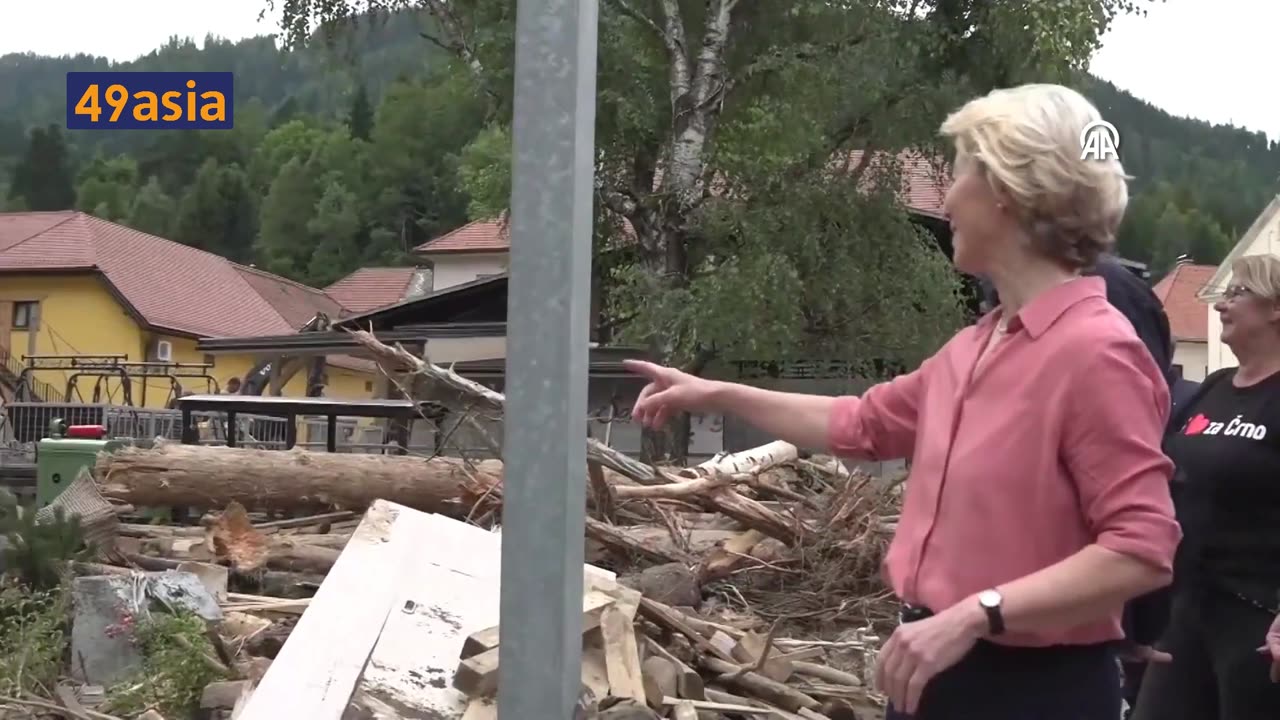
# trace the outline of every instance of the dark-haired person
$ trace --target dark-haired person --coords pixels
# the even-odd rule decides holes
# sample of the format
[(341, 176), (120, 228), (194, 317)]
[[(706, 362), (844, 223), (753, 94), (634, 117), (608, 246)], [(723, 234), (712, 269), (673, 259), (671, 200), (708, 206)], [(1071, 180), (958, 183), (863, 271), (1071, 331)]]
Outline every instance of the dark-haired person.
[(1232, 282), (1214, 308), (1222, 319), (1222, 341), (1237, 357), (1239, 366), (1218, 371), (1206, 378), (1180, 415), (1185, 421), (1166, 438), (1165, 449), (1177, 467), (1173, 483), (1175, 503), (1185, 536), (1178, 552), (1171, 615), (1159, 648), (1172, 656), (1170, 661), (1149, 666), (1133, 717), (1137, 720), (1272, 720), (1280, 717), (1280, 684), (1270, 680), (1271, 657), (1257, 652), (1280, 608), (1280, 259), (1269, 255), (1243, 257), (1232, 264)]
[(1166, 380), (1122, 314), (1107, 302), (1103, 280), (1080, 275), (1110, 247), (1127, 201), (1127, 183), (1120, 161), (1080, 159), (1079, 132), (1101, 116), (1078, 92), (1058, 85), (1027, 85), (979, 97), (948, 117), (941, 130), (956, 143), (955, 177), (944, 203), (954, 234), (954, 263), (962, 273), (992, 278), (1003, 304), (974, 325), (963, 329), (918, 369), (851, 398), (782, 393), (695, 377), (675, 369), (634, 361), (626, 365), (649, 380), (632, 413), (641, 424), (658, 426), (680, 411), (733, 413), (765, 432), (807, 448), (827, 447), (837, 455), (878, 460), (912, 458), (900, 520), (885, 562), (886, 579), (903, 604), (901, 623), (879, 652), (876, 682), (890, 699), (889, 720), (1118, 720), (1122, 708), (1115, 642), (1122, 638), (1121, 615), (1125, 601), (1169, 583), (1179, 533), (1168, 488), (1172, 466), (1159, 447), (1170, 404)]

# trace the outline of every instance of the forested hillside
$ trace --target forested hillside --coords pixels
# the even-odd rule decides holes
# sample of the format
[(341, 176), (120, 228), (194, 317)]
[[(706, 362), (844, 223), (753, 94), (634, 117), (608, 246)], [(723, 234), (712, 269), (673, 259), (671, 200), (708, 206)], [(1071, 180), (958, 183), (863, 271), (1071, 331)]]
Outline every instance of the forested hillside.
[[(486, 123), (485, 103), (455, 74), (446, 72), (450, 57), (421, 34), (426, 15), (403, 14), (360, 26), (336, 46), (283, 51), (272, 36), (233, 42), (210, 37), (201, 44), (177, 37), (142, 59), (115, 65), (99, 57), (0, 56), (0, 193), (7, 209), (75, 207), (313, 283), (326, 283), (361, 264), (402, 261), (405, 249), (467, 220), (468, 197), (458, 176), (464, 147), (477, 163), (504, 155), (476, 138)], [(1260, 134), (1174, 117), (1106, 83), (1090, 78), (1082, 87), (1120, 129), (1122, 155), (1133, 180), (1134, 196), (1119, 242), (1123, 256), (1148, 262), (1158, 275), (1185, 253), (1199, 262), (1217, 262), (1278, 189), (1280, 149)], [(233, 70), (236, 75), (236, 129), (229, 132), (62, 132), (65, 72), (113, 67), (131, 70)], [(471, 182), (484, 182), (483, 167), (472, 167)]]
[[(423, 19), (406, 14), (363, 26), (335, 48), (284, 52), (270, 36), (239, 41), (174, 39), (160, 49), (133, 62), (114, 65), (100, 58), (10, 55), (0, 58), (0, 186), (5, 209), (62, 209), (70, 206), (314, 284), (325, 284), (364, 264), (402, 262), (406, 249), (466, 221), (466, 198), (457, 183), (459, 153), (484, 126), (484, 111), (471, 89), (446, 72), (449, 58), (421, 37)], [(113, 68), (128, 70), (233, 70), (236, 77), (235, 130), (64, 132), (66, 71)]]
[(1217, 264), (1280, 188), (1280, 144), (1268, 141), (1264, 134), (1172, 116), (1109, 84), (1093, 79), (1083, 89), (1116, 126), (1121, 138), (1120, 152), (1132, 182), (1133, 196), (1118, 243), (1122, 255), (1150, 263), (1156, 274), (1166, 271), (1180, 255), (1187, 255), (1199, 263)]

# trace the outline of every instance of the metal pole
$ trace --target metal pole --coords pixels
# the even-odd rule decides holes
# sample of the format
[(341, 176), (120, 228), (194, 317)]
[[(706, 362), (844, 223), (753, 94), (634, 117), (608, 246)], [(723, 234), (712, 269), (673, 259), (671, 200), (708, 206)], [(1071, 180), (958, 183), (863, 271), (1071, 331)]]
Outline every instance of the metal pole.
[(581, 689), (581, 639), (586, 461), (585, 457), (598, 0), (518, 0), (516, 29), (511, 254), (508, 309), (504, 441), (505, 474), (501, 582), (499, 719), (504, 720), (570, 720)]

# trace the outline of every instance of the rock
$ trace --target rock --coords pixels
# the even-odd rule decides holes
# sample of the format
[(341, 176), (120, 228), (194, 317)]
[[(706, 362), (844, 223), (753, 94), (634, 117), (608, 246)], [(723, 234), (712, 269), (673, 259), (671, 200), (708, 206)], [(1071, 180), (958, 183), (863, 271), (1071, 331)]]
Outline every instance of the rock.
[(141, 664), (143, 657), (133, 641), (133, 631), (139, 609), (132, 596), (128, 577), (106, 576), (76, 577), (72, 590), (74, 609), (71, 634), (71, 676), (79, 682), (108, 686), (126, 678)]
[(223, 681), (208, 683), (201, 695), (200, 708), (208, 710), (233, 708), (239, 702), (241, 697), (249, 694), (252, 688), (251, 682), (244, 680), (236, 681)]
[(687, 606), (697, 608), (701, 603), (701, 589), (695, 573), (680, 563), (668, 563), (647, 568), (637, 575), (628, 576), (619, 580), (623, 584), (636, 590), (655, 601), (671, 606)]
[(598, 714), (599, 720), (661, 720), (661, 716), (652, 709), (633, 700), (627, 699), (600, 710)]
[(153, 599), (158, 601), (171, 611), (185, 610), (194, 613), (209, 622), (220, 622), (223, 618), (223, 613), (216, 599), (197, 575), (188, 572), (168, 571), (147, 574), (148, 582), (147, 595)]
[(189, 572), (197, 576), (210, 594), (219, 602), (226, 602), (228, 594), (229, 569), (224, 566), (202, 562), (187, 561), (179, 564), (177, 568), (178, 572)]
[(240, 612), (233, 611), (226, 613), (220, 627), (220, 633), (230, 642), (243, 642), (264, 631), (272, 626), (272, 622), (258, 616)]
[(827, 717), (831, 720), (860, 720), (859, 715), (850, 703), (844, 700), (836, 699), (825, 702), (820, 710), (821, 714)]
[(168, 571), (125, 575), (76, 577), (72, 587), (73, 613), (71, 640), (71, 676), (80, 682), (108, 686), (128, 676), (142, 662), (142, 655), (133, 642), (135, 625), (150, 612), (153, 601), (171, 612), (181, 610), (192, 612), (208, 621), (221, 621), (223, 612), (198, 577), (190, 573)]

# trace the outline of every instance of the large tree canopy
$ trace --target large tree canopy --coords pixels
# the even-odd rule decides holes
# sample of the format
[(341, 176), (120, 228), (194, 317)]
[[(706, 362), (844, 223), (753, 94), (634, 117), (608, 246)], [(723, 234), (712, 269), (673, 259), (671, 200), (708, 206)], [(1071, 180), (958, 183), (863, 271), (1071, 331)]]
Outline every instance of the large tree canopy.
[[(937, 125), (947, 111), (969, 96), (997, 85), (1066, 79), (1083, 68), (1113, 16), (1136, 8), (1124, 0), (999, 1), (941, 0), (831, 2), (827, 0), (602, 0), (599, 30), (597, 185), (601, 217), (595, 270), (604, 283), (606, 319), (620, 339), (643, 342), (662, 359), (701, 372), (714, 359), (778, 359), (818, 355), (915, 364), (930, 353), (961, 323), (956, 275), (902, 209), (892, 159), (904, 148), (934, 154)], [(418, 8), (431, 18), (423, 36), (456, 57), (456, 70), (488, 97), (491, 129), (462, 155), (472, 211), (491, 215), (504, 208), (509, 184), (494, 176), (510, 164), (497, 156), (511, 113), (515, 2), (506, 0), (280, 0), (287, 40), (296, 46), (372, 12)], [(650, 438), (650, 454), (683, 455), (687, 434), (678, 426), (667, 438)], [(841, 163), (854, 150), (871, 162)]]

